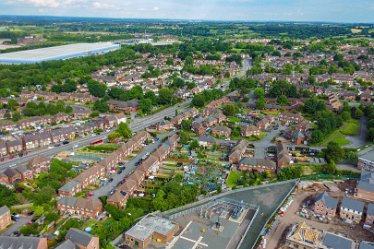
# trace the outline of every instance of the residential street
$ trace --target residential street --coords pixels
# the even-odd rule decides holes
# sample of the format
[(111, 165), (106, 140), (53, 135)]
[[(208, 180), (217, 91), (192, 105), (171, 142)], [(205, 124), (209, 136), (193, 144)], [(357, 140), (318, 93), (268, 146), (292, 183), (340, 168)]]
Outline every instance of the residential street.
[[(88, 136), (71, 141), (69, 144), (51, 148), (46, 148), (28, 153), (27, 155), (0, 163), (0, 169), (4, 169), (10, 166), (20, 165), (24, 165), (28, 163), (34, 156), (41, 155), (51, 157), (61, 152), (65, 151), (70, 150), (88, 145), (93, 139), (105, 139), (110, 132), (104, 132), (99, 135), (94, 136)], [(174, 117), (177, 109), (181, 106), (187, 106), (191, 100), (187, 100), (183, 102), (163, 110), (157, 113), (141, 118), (137, 118), (129, 125), (133, 132), (138, 132), (155, 123), (162, 120), (167, 116), (170, 117)]]
[(108, 183), (100, 188), (94, 191), (93, 192), (94, 196), (93, 194), (92, 198), (99, 198), (99, 197), (108, 195), (112, 189), (114, 189), (119, 183), (119, 182), (132, 172), (137, 166), (136, 165), (137, 162), (140, 161), (143, 156), (148, 153), (152, 153), (162, 142), (163, 138), (168, 137), (174, 134), (175, 134), (176, 131), (172, 131), (159, 135), (158, 137), (159, 139), (153, 143), (147, 146), (131, 160), (125, 164), (126, 169), (120, 174), (116, 173), (112, 174), (113, 181), (110, 183)]

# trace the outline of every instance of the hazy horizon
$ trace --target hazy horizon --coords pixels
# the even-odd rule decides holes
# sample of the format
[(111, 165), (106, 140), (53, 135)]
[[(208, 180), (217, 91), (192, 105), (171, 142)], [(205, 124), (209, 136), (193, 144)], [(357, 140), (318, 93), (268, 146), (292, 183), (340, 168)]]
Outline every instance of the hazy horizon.
[(79, 17), (106, 18), (137, 19), (158, 19), (181, 20), (219, 21), (278, 22), (286, 21), (299, 22), (326, 22), (349, 23), (374, 23), (374, 2), (369, 0), (357, 0), (354, 4), (350, 1), (346, 0), (261, 0), (207, 0), (203, 1), (193, 0), (161, 0), (157, 1), (147, 0), (132, 0), (128, 1), (114, 0), (6, 0), (0, 2), (0, 15), (14, 16), (18, 15), (23, 16)]

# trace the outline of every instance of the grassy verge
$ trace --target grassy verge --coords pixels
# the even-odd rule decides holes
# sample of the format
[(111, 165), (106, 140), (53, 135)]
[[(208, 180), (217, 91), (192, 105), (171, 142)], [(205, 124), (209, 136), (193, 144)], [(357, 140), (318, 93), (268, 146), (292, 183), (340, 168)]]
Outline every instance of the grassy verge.
[(238, 181), (243, 175), (243, 173), (238, 171), (231, 171), (229, 175), (226, 183), (227, 187), (231, 188), (236, 186)]

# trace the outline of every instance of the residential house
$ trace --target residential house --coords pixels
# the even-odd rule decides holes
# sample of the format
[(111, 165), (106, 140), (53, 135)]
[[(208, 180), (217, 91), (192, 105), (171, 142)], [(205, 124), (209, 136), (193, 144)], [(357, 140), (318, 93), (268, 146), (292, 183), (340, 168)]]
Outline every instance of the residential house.
[(335, 217), (336, 212), (337, 208), (338, 200), (339, 199), (331, 197), (327, 192), (323, 192), (316, 197), (314, 205), (314, 212), (322, 216), (324, 216), (328, 218), (332, 218)]
[(16, 172), (17, 171), (21, 174), (22, 180), (25, 180), (34, 178), (34, 171), (24, 165), (20, 165), (15, 168)]
[(136, 112), (139, 107), (139, 100), (135, 99), (127, 101), (125, 101), (109, 100), (108, 103), (109, 107), (111, 111), (115, 111), (132, 112)]
[(14, 139), (16, 140), (8, 141), (6, 142), (7, 146), (8, 154), (14, 154), (20, 152), (24, 151), (23, 150), (23, 141), (20, 139)]
[(278, 120), (286, 124), (287, 125), (293, 123), (297, 124), (298, 123), (304, 120), (303, 116), (299, 113), (283, 112), (285, 113), (280, 113), (278, 116)]
[(374, 171), (370, 171), (372, 172), (363, 169), (361, 172), (360, 180), (358, 182), (356, 189), (355, 194), (358, 198), (365, 199), (370, 201), (374, 201)]
[(6, 228), (12, 223), (11, 218), (10, 209), (6, 206), (2, 206), (0, 209), (0, 231), (4, 230)]
[(32, 249), (48, 249), (47, 238), (35, 237), (30, 237), (24, 236), (18, 237), (4, 236), (0, 236), (0, 248), (4, 248), (11, 249), (9, 248), (19, 249), (23, 248)]
[(216, 126), (211, 129), (212, 133), (212, 135), (223, 137), (227, 138), (230, 137), (231, 133), (231, 129), (225, 126)]
[(19, 172), (15, 169), (9, 167), (0, 173), (0, 182), (3, 183), (8, 184), (12, 184), (17, 182), (21, 182), (22, 180), (22, 176), (20, 172)]
[[(245, 137), (256, 136), (260, 136), (260, 128), (258, 126), (250, 125), (246, 125), (248, 126), (244, 126), (241, 130), (241, 135)], [(263, 127), (262, 125), (261, 127)]]
[(296, 130), (292, 132), (291, 136), (291, 140), (294, 144), (299, 145), (305, 144), (307, 140), (307, 138), (302, 131), (298, 130)]
[(328, 232), (324, 232), (323, 239), (320, 246), (324, 249), (355, 249), (356, 247), (356, 245), (354, 241), (348, 238), (343, 236), (344, 235), (335, 234)]
[(373, 203), (369, 203), (368, 205), (366, 217), (365, 222), (366, 225), (373, 226), (374, 224), (374, 205)]
[(374, 249), (374, 242), (365, 241), (361, 241), (359, 245), (358, 249)]
[(38, 174), (44, 172), (44, 173), (49, 171), (50, 164), (51, 162), (50, 158), (41, 155), (37, 155), (29, 161), (28, 166), (35, 174)]
[(246, 151), (246, 149), (249, 144), (249, 142), (245, 140), (242, 139), (237, 142), (237, 143), (231, 150), (228, 157), (229, 158), (229, 162), (233, 164), (238, 164), (240, 161), (243, 155)]
[(343, 200), (340, 209), (340, 218), (344, 220), (349, 223), (360, 223), (360, 222), (362, 218), (364, 206), (364, 203), (360, 201), (348, 198), (343, 198)]
[(91, 199), (79, 198), (68, 196), (64, 197), (63, 197), (57, 201), (57, 208), (59, 212), (63, 214), (67, 214), (76, 215), (82, 217), (86, 217), (94, 219), (98, 217), (99, 213), (103, 211), (103, 207), (101, 202), (96, 200)]
[(55, 248), (58, 249), (99, 249), (100, 247), (99, 242), (99, 238), (83, 231), (76, 228), (70, 228), (65, 237), (65, 241)]
[(242, 158), (239, 163), (239, 170), (244, 171), (250, 171), (263, 172), (266, 170), (267, 170), (271, 173), (275, 173), (276, 171), (276, 164), (274, 161), (265, 159), (259, 159), (247, 157), (243, 158)]
[(218, 144), (218, 143), (215, 138), (207, 134), (204, 134), (200, 135), (198, 140), (199, 146), (202, 146), (206, 148), (211, 148), (214, 144)]
[(75, 111), (74, 109), (73, 118), (76, 119), (84, 119), (89, 118), (92, 112), (91, 110), (87, 109), (76, 109)]
[(277, 166), (280, 167), (286, 166), (293, 163), (291, 156), (290, 157), (289, 152), (287, 146), (287, 145), (281, 142), (279, 142), (276, 144), (277, 154)]
[(7, 155), (8, 153), (7, 146), (5, 142), (4, 141), (0, 141), (0, 157), (3, 156)]

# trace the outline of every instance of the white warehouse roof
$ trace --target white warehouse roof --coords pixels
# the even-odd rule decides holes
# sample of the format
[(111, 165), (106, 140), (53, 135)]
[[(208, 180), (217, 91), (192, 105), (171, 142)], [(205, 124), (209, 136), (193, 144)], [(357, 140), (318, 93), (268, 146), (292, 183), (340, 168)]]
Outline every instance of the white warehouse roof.
[(28, 50), (8, 53), (0, 54), (0, 64), (21, 64), (36, 63), (44, 61), (53, 60), (60, 60), (78, 57), (82, 57), (92, 55), (100, 54), (115, 50), (120, 48), (120, 45), (109, 42), (100, 42), (96, 43), (78, 43), (59, 46)]

